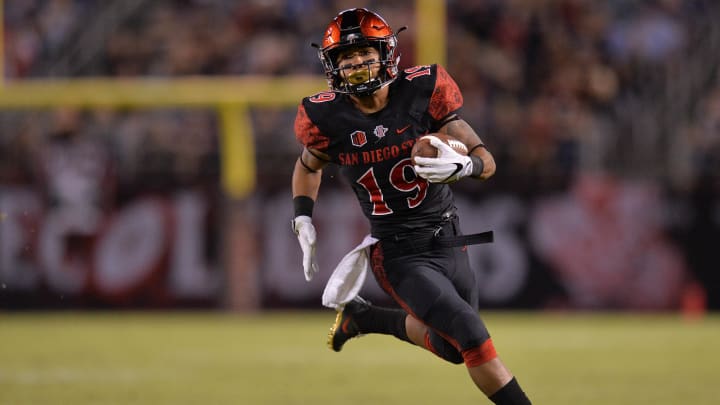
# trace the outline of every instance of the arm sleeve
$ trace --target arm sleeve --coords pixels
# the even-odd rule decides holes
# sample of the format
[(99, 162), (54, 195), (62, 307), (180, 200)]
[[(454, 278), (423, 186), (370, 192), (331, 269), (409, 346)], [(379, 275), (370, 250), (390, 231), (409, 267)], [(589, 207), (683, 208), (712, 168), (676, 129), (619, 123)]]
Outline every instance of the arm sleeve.
[(441, 121), (450, 115), (457, 112), (463, 106), (463, 97), (456, 83), (448, 73), (442, 66), (437, 65), (437, 76), (435, 86), (432, 94), (429, 106), (429, 113), (436, 121)]
[(325, 151), (329, 145), (329, 139), (321, 133), (319, 129), (312, 121), (306, 112), (305, 108), (301, 103), (298, 108), (297, 114), (295, 119), (294, 128), (296, 139), (307, 148), (311, 148), (321, 151)]

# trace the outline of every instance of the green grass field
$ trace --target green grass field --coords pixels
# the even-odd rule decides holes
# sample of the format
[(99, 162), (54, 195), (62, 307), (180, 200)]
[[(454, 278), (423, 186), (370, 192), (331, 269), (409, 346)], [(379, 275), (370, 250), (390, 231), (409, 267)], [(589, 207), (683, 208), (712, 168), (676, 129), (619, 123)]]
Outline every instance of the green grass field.
[[(222, 313), (0, 313), (0, 404), (342, 404), (445, 405), (490, 403), (474, 388), (463, 367), (444, 363), (429, 353), (385, 336), (367, 336), (351, 341), (339, 355), (325, 348), (325, 336), (334, 316), (331, 311), (269, 313), (246, 315)], [(517, 376), (535, 404), (612, 405), (628, 404), (681, 405), (717, 404), (720, 397), (720, 316), (715, 315), (696, 322), (686, 322), (677, 315), (504, 313), (495, 312), (484, 315), (500, 355)]]

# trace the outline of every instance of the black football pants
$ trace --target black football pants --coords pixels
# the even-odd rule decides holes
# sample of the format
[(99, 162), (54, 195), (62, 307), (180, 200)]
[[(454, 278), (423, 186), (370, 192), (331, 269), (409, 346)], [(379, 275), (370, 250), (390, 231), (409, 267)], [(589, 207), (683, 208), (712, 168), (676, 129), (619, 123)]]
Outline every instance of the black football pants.
[[(371, 255), (373, 272), (378, 283), (404, 310), (424, 323), (429, 329), (425, 344), (426, 348), (448, 361), (458, 364), (463, 362), (462, 352), (478, 347), (489, 338), (489, 334), (478, 313), (479, 292), (476, 283), (475, 274), (470, 266), (466, 248), (462, 247), (448, 248), (423, 248), (420, 252), (398, 246), (392, 241), (382, 240), (372, 247)], [(444, 234), (457, 234), (457, 221), (445, 226)]]

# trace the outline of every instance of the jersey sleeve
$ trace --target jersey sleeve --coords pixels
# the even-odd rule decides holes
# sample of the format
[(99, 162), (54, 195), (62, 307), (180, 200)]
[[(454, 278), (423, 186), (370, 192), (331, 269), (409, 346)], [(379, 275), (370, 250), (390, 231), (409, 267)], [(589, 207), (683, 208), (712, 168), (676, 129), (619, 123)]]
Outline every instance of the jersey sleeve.
[(456, 83), (446, 70), (441, 66), (437, 64), (437, 76), (435, 86), (431, 98), (429, 106), (429, 112), (433, 119), (440, 121), (460, 109), (463, 104), (463, 97)]
[(329, 139), (321, 133), (319, 129), (312, 121), (308, 115), (303, 104), (300, 104), (298, 108), (297, 114), (295, 119), (294, 128), (296, 139), (307, 148), (317, 149), (315, 150), (323, 151), (327, 149), (329, 144)]

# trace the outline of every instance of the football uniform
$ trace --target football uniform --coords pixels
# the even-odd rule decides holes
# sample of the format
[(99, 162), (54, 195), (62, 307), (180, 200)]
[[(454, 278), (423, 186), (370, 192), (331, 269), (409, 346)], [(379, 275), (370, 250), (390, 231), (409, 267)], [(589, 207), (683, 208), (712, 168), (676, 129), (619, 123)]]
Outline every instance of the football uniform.
[(295, 123), (296, 136), (304, 146), (324, 152), (337, 165), (357, 196), (365, 216), (369, 219), (373, 236), (380, 238), (433, 225), (443, 213), (453, 206), (452, 195), (447, 185), (428, 182), (415, 174), (410, 158), (411, 149), (417, 139), (425, 134), (437, 131), (443, 119), (459, 110), (462, 105), (462, 97), (456, 84), (442, 67), (433, 65), (405, 69), (391, 85), (389, 103), (383, 110), (372, 114), (365, 114), (356, 109), (348, 97), (336, 92), (324, 92), (303, 99)]
[(442, 247), (434, 244), (435, 236), (460, 236), (452, 192), (447, 184), (431, 183), (415, 174), (411, 160), (411, 149), (417, 139), (425, 134), (439, 131), (444, 120), (461, 110), (463, 100), (460, 90), (448, 73), (438, 64), (404, 69), (390, 85), (388, 105), (380, 111), (370, 114), (361, 113), (347, 96), (338, 92), (323, 92), (303, 99), (298, 109), (295, 124), (296, 137), (305, 147), (323, 152), (336, 165), (355, 193), (370, 224), (372, 235), (380, 240), (371, 250), (373, 272), (380, 286), (404, 309), (430, 327), (425, 346), (443, 358), (454, 363), (480, 364), (492, 355), (484, 352), (489, 335), (478, 315), (478, 295), (474, 273), (470, 267), (466, 250), (460, 247)]

